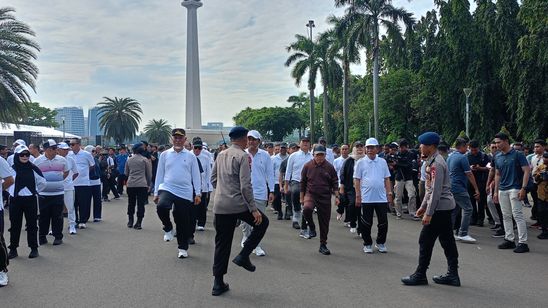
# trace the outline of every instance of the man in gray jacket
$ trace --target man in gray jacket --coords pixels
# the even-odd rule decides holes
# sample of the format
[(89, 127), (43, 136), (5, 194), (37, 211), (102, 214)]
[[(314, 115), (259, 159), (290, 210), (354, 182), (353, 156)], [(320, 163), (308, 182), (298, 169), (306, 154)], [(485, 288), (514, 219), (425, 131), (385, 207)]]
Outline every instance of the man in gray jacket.
[(407, 277), (401, 279), (405, 285), (424, 285), (428, 284), (426, 272), (430, 263), (433, 249), (435, 242), (438, 237), (447, 259), (448, 266), (448, 270), (447, 274), (433, 277), (434, 283), (458, 286), (460, 286), (460, 279), (458, 273), (458, 252), (452, 230), (451, 216), (452, 212), (455, 207), (455, 201), (451, 192), (450, 178), (446, 162), (436, 149), (440, 141), (440, 137), (437, 133), (427, 132), (418, 137), (422, 154), (428, 157), (426, 161), (426, 193), (420, 209), (415, 214), (422, 217), (423, 228), (420, 234), (419, 241), (419, 263), (415, 273)]
[(251, 233), (245, 242), (242, 249), (232, 262), (251, 272), (255, 271), (255, 266), (251, 263), (249, 256), (263, 238), (269, 223), (268, 218), (256, 208), (251, 181), (250, 157), (244, 150), (247, 145), (247, 136), (248, 130), (242, 127), (234, 127), (229, 134), (233, 146), (219, 154), (213, 167), (211, 181), (215, 191), (213, 212), (215, 216), (214, 224), (216, 232), (215, 239), (215, 249), (213, 269), (213, 274), (215, 278), (211, 295), (218, 296), (229, 290), (229, 286), (224, 282), (223, 277), (227, 272), (228, 262), (230, 256), (234, 230), (238, 219), (252, 226)]

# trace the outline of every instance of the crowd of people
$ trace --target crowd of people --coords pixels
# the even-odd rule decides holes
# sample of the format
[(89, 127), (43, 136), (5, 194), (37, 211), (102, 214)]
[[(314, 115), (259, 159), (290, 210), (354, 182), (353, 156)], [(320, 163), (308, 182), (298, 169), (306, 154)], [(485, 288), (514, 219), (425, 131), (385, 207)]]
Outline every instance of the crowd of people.
[[(40, 145), (27, 144), (22, 140), (14, 141), (12, 149), (0, 145), (0, 174), (3, 189), (0, 218), (0, 286), (6, 285), (8, 260), (18, 257), (20, 232), (25, 225), (30, 258), (39, 257), (38, 247), (48, 244), (48, 235), (54, 236), (52, 245), (62, 245), (66, 216), (68, 233), (73, 235), (84, 230), (92, 214), (94, 223), (102, 222), (102, 203), (127, 194), (127, 228), (141, 230), (150, 194), (164, 233), (163, 241), (177, 240), (179, 258), (187, 258), (196, 232), (205, 230), (209, 202), (214, 191), (215, 248), (212, 295), (220, 295), (229, 289), (223, 278), (227, 271), (234, 231), (238, 225), (241, 230), (241, 252), (231, 261), (249, 271), (256, 270), (250, 259), (251, 253), (264, 258), (268, 245), (261, 243), (270, 222), (265, 214), (269, 207), (280, 221), (288, 220), (300, 238), (309, 239), (317, 237), (314, 213), (318, 221), (320, 245), (318, 251), (325, 256), (331, 253), (327, 245), (332, 207), (336, 207), (336, 219), (349, 228), (349, 232), (362, 237), (364, 254), (388, 253), (388, 216), (393, 215), (396, 220), (408, 219), (422, 222), (423, 228), (420, 235), (419, 264), (415, 272), (401, 281), (407, 285), (428, 284), (426, 274), (435, 241), (439, 238), (448, 260), (448, 273), (433, 278), (436, 283), (459, 286), (457, 242), (476, 243), (471, 227), (491, 226), (494, 238), (504, 238), (499, 249), (512, 249), (517, 253), (529, 252), (528, 233), (523, 207), (532, 207), (531, 227), (541, 229), (538, 239), (548, 239), (548, 205), (546, 196), (548, 181), (548, 156), (545, 139), (535, 140), (532, 154), (520, 143), (511, 144), (506, 134), (500, 132), (486, 148), (473, 139), (457, 138), (452, 148), (433, 132), (421, 134), (416, 147), (413, 141), (404, 139), (382, 145), (375, 138), (329, 147), (323, 136), (315, 144), (305, 135), (298, 143), (266, 142), (258, 131), (235, 126), (230, 133), (231, 146), (221, 145), (213, 154), (199, 136), (187, 141), (185, 129), (176, 128), (172, 132), (172, 145), (153, 146), (144, 141), (128, 147), (108, 148), (81, 144), (81, 140), (75, 138), (58, 143), (50, 139)], [(3, 208), (9, 209), (10, 228), (8, 246), (4, 241)], [(371, 233), (375, 216), (377, 220), (377, 234), (374, 242)]]

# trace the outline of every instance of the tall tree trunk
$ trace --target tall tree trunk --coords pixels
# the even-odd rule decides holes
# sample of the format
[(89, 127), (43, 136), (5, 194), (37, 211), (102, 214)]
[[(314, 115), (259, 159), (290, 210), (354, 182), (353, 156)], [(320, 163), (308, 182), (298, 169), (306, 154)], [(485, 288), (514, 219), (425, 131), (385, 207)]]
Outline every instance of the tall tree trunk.
[(314, 92), (314, 88), (310, 88), (310, 135), (311, 142), (315, 142), (312, 140), (315, 140), (315, 103)]
[(323, 95), (323, 126), (324, 136), (328, 144), (332, 142), (331, 138), (330, 137), (329, 120), (328, 115), (329, 117), (329, 109), (328, 111), (329, 105), (329, 99), (327, 90), (328, 88), (327, 84), (324, 84)]
[(374, 37), (375, 43), (374, 41), (373, 54), (374, 61), (373, 68), (373, 89), (374, 111), (374, 136), (377, 140), (378, 138), (378, 98), (379, 84), (378, 86), (379, 80), (379, 49), (378, 26), (378, 22), (375, 22)]
[(343, 79), (343, 140), (344, 144), (349, 144), (348, 135), (349, 125), (348, 111), (349, 113), (349, 98), (350, 76), (349, 63), (346, 59), (343, 63), (344, 76)]

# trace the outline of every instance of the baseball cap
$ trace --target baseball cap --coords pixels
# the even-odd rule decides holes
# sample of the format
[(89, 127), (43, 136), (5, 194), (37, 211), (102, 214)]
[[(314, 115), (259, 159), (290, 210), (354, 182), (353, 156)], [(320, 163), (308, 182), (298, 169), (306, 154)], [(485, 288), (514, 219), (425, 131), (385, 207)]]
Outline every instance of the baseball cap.
[(53, 141), (55, 140), (49, 139), (47, 141), (42, 144), (43, 149), (54, 148), (54, 149), (57, 148), (57, 142)]
[(173, 135), (171, 136), (186, 136), (186, 133), (184, 129), (182, 128), (175, 128), (176, 129), (173, 129), (171, 134)]
[(366, 141), (365, 147), (369, 146), (377, 146), (379, 145), (378, 141), (374, 138), (368, 138)]
[(326, 149), (325, 146), (321, 145), (322, 144), (317, 144), (316, 146), (315, 144), (313, 151), (314, 155), (317, 154), (324, 154), (326, 153)]
[(16, 140), (13, 144), (13, 146), (20, 145), (25, 145), (26, 147), (26, 142), (24, 140), (20, 139)]
[(258, 131), (254, 130), (250, 130), (247, 134), (247, 137), (251, 137), (255, 139), (262, 139), (262, 137)]
[(303, 136), (299, 139), (302, 141), (306, 141), (310, 142), (310, 137), (308, 136)]
[(67, 143), (63, 142), (60, 143), (58, 143), (57, 146), (59, 149), (67, 150), (70, 149), (69, 145)]
[(29, 151), (28, 147), (25, 145), (20, 145), (15, 148), (15, 153), (19, 154), (25, 151)]
[(194, 147), (203, 147), (203, 143), (201, 139), (202, 138), (194, 138), (193, 141), (193, 143), (192, 143)]
[(288, 144), (284, 142), (283, 142), (279, 144), (280, 148), (287, 148), (288, 146)]

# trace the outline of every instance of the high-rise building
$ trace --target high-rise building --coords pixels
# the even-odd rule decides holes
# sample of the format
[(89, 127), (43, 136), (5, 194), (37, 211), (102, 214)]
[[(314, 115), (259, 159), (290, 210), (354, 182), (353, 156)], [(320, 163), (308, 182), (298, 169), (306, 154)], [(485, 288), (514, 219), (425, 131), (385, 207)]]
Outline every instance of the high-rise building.
[[(80, 136), (85, 136), (85, 127), (83, 111), (82, 107), (64, 107), (62, 108), (56, 108), (55, 110), (57, 113), (55, 119), (59, 126), (58, 125), (59, 130), (62, 130), (68, 133)], [(64, 128), (63, 125), (63, 117), (64, 119)]]
[(84, 136), (89, 136), (89, 132), (88, 117), (84, 116)]
[(89, 136), (105, 135), (104, 134), (104, 130), (100, 128), (99, 122), (101, 117), (98, 115), (99, 109), (99, 107), (93, 107), (88, 110), (88, 132)]

